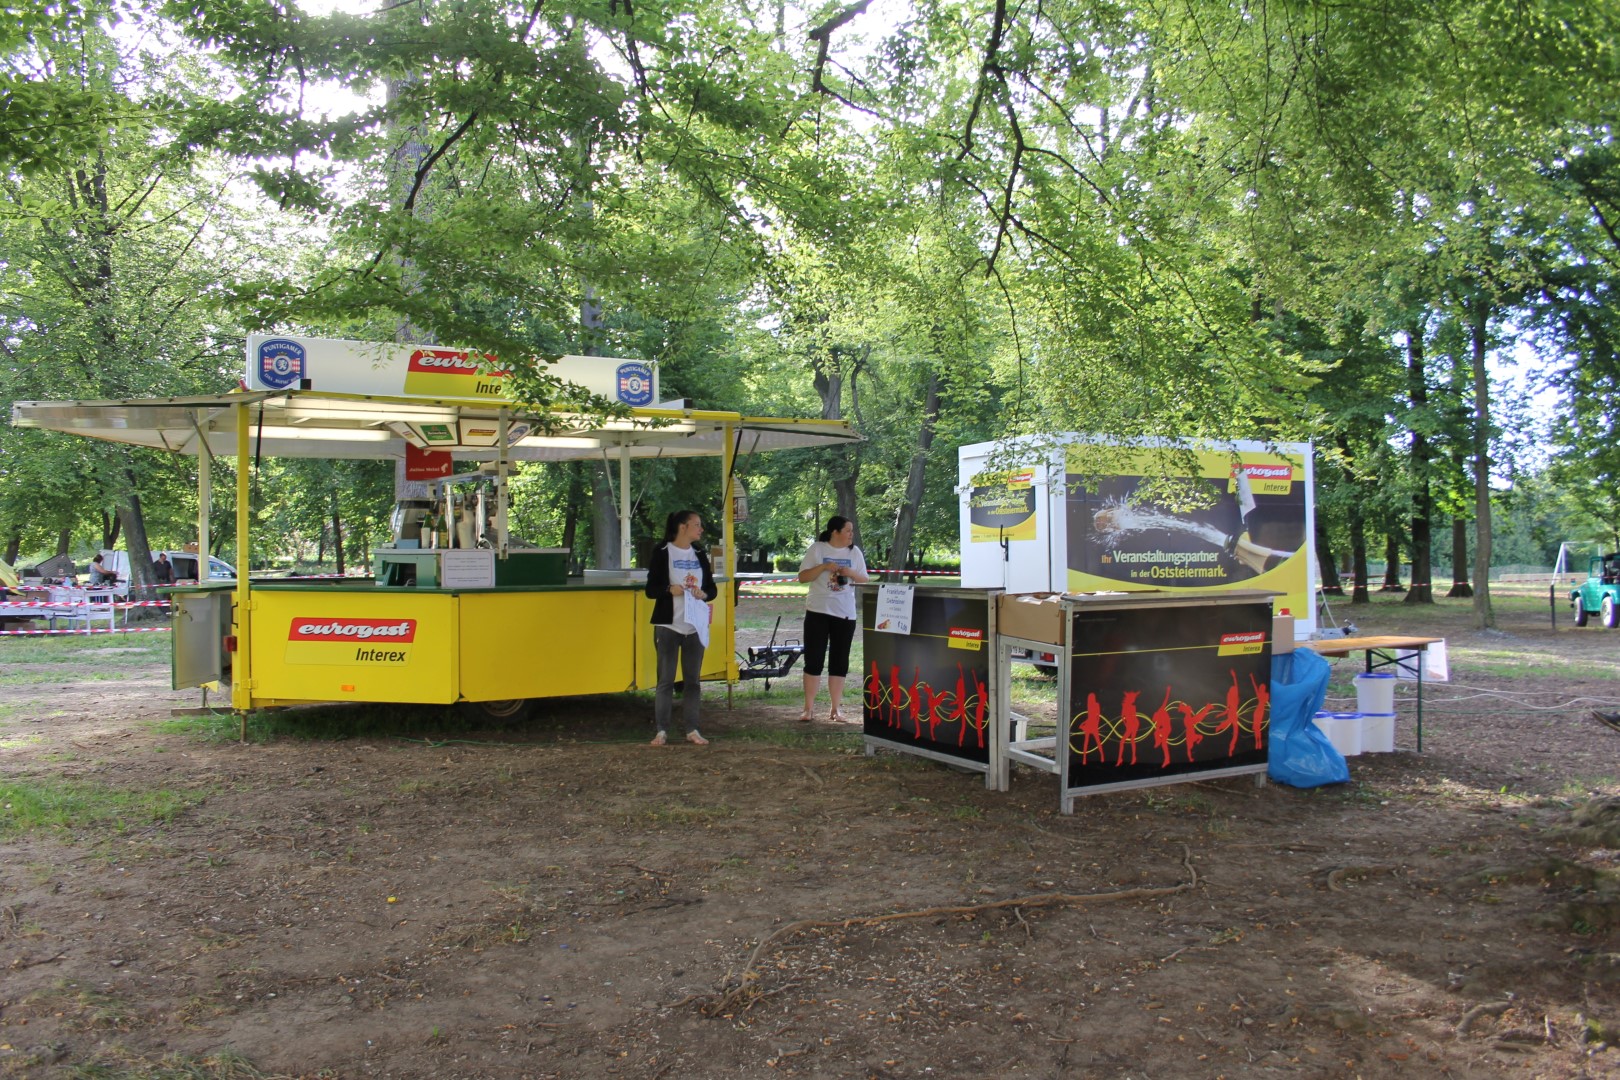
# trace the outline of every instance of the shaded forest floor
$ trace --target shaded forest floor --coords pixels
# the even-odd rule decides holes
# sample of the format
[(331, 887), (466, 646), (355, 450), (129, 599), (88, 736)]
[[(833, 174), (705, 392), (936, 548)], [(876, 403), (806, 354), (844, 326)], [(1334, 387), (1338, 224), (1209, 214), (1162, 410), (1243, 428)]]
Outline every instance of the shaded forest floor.
[[(1620, 631), (1549, 626), (1545, 589), (1498, 597), (1498, 628), (1475, 632), (1466, 600), (1416, 610), (1391, 597), (1333, 611), (1368, 632), (1440, 633), (1448, 639), (1452, 682), (1427, 687), (1425, 753), (1414, 754), (1411, 701), (1402, 699), (1397, 753), (1353, 759), (1350, 784), (1310, 792), (1234, 779), (1094, 797), (1063, 817), (1052, 777), (1016, 770), (1010, 793), (987, 792), (980, 777), (896, 755), (864, 756), (854, 725), (798, 724), (794, 687), (709, 688), (705, 747), (648, 747), (650, 701), (642, 696), (554, 701), (521, 729), (475, 729), (438, 710), (362, 708), (289, 711), (257, 719), (245, 744), (229, 716), (170, 716), (199, 697), (170, 691), (163, 637), (45, 643), (0, 639), (0, 1075), (450, 1077), (830, 1077), (1605, 1076), (1620, 1073), (1620, 944), (1620, 839), (1604, 799), (1620, 796), (1620, 735), (1590, 715), (1620, 709)], [(797, 627), (797, 604), (781, 599), (748, 607), (744, 644), (763, 641), (776, 614)], [(1352, 662), (1336, 661), (1334, 693), (1350, 704)], [(1037, 704), (1044, 687), (1024, 678), (1017, 693)]]

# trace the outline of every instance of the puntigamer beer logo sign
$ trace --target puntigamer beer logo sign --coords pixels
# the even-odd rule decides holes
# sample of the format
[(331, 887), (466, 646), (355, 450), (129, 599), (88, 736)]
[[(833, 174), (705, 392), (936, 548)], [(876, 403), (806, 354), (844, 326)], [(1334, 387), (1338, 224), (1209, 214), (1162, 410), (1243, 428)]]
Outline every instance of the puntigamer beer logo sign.
[(342, 617), (298, 617), (290, 621), (286, 658), (288, 663), (334, 665), (399, 665), (409, 661), (418, 623), (415, 619), (377, 619)]
[(618, 366), (616, 373), (618, 401), (633, 407), (644, 407), (652, 404), (653, 394), (653, 374), (650, 366), (637, 362), (626, 362)]
[(261, 383), (268, 388), (281, 389), (297, 386), (303, 379), (308, 378), (306, 348), (299, 342), (286, 339), (270, 339), (261, 343), (258, 348), (258, 376)]

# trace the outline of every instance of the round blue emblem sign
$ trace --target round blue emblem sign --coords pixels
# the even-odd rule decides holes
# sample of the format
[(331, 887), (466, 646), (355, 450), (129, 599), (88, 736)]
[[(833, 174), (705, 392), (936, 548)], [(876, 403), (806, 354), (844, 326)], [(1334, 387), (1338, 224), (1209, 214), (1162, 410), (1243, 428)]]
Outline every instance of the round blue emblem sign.
[(298, 342), (286, 339), (268, 339), (258, 346), (258, 378), (263, 385), (272, 389), (285, 389), (296, 385), (307, 376), (305, 347)]
[(617, 370), (618, 399), (623, 403), (635, 407), (643, 407), (651, 404), (653, 399), (653, 373), (649, 365), (635, 362), (629, 362), (620, 365)]

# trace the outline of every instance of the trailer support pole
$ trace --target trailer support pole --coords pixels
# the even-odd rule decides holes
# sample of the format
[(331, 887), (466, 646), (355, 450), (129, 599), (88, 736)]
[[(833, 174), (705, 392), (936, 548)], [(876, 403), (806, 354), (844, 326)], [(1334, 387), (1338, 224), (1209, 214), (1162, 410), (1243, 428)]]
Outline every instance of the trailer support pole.
[[(249, 530), (251, 514), (250, 439), (250, 422), (248, 406), (244, 403), (235, 405), (237, 455), (236, 498), (236, 573), (235, 616), (232, 621), (236, 639), (236, 651), (232, 660), (232, 706), (241, 716), (241, 739), (246, 740), (247, 711), (250, 707), (252, 687), (250, 593), (250, 543)], [(199, 551), (199, 567), (206, 566), (207, 553)], [(200, 580), (205, 576), (199, 571)]]
[(734, 468), (736, 449), (733, 424), (725, 423), (722, 432), (723, 443), (722, 466), (722, 566), (714, 569), (726, 580), (721, 590), (726, 629), (725, 654), (727, 661), (728, 703), (729, 708), (731, 683), (737, 677), (737, 667), (735, 634), (737, 582), (731, 569), (735, 564), (733, 493), (735, 489)]
[(208, 561), (211, 548), (210, 521), (211, 503), (211, 465), (212, 455), (204, 439), (198, 453), (199, 470), (198, 475), (198, 581), (203, 582), (210, 580), (209, 565)]

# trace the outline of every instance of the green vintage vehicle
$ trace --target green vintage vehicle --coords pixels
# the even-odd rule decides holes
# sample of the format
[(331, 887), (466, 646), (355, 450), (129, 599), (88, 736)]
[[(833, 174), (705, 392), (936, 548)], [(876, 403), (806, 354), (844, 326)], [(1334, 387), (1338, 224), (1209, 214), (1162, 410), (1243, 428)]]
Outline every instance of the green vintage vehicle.
[(1620, 627), (1620, 551), (1591, 559), (1588, 579), (1573, 589), (1570, 594), (1575, 626), (1585, 626), (1593, 614), (1598, 616), (1601, 625), (1606, 628)]

